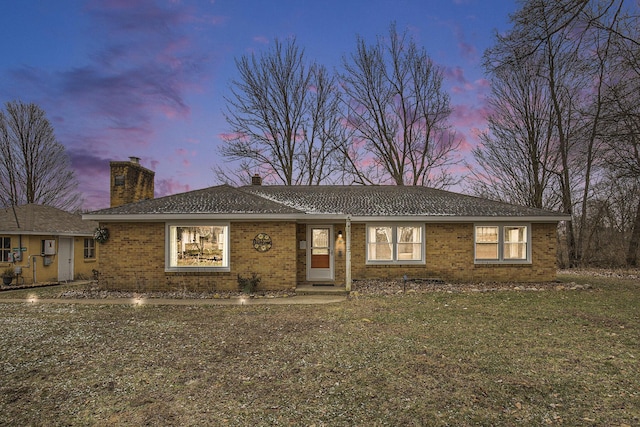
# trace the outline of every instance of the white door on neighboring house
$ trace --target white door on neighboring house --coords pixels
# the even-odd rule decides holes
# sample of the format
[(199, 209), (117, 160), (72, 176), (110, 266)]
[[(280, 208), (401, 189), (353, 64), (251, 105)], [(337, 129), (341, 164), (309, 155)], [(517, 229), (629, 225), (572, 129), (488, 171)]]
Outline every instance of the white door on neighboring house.
[(73, 274), (74, 267), (73, 262), (73, 238), (66, 238), (60, 237), (58, 245), (58, 281), (70, 281), (74, 279)]
[(307, 281), (329, 281), (334, 280), (333, 241), (333, 226), (309, 225), (307, 229)]

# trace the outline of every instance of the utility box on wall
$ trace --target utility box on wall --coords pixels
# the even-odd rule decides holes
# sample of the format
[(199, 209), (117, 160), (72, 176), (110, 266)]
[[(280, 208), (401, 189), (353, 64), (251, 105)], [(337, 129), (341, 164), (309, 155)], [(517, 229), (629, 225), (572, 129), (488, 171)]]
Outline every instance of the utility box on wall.
[(43, 252), (41, 252), (45, 255), (56, 255), (55, 240), (43, 240)]

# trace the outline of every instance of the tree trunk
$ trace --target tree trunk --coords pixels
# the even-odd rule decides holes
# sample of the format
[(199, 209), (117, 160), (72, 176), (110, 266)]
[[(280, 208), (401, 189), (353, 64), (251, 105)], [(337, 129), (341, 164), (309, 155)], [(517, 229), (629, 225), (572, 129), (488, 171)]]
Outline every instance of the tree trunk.
[(631, 267), (635, 267), (638, 265), (637, 260), (637, 255), (638, 249), (640, 245), (640, 200), (638, 206), (636, 210), (636, 214), (631, 236), (629, 244), (626, 258), (626, 262), (627, 266)]

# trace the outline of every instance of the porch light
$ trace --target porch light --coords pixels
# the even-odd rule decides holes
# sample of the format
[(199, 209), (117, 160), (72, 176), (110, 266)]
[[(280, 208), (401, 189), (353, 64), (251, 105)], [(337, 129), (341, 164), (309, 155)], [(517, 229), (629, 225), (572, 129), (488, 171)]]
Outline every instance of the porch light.
[(340, 229), (340, 231), (338, 231), (338, 239), (342, 239), (343, 237), (343, 233)]

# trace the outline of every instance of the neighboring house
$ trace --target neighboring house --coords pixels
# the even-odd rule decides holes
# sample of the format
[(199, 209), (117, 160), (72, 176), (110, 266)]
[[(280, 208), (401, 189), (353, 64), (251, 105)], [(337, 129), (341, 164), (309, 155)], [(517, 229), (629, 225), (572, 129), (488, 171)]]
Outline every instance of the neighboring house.
[(92, 277), (92, 270), (97, 269), (98, 251), (93, 235), (98, 223), (90, 221), (84, 221), (80, 214), (73, 214), (53, 207), (33, 204), (0, 209), (0, 271), (9, 266), (14, 266), (19, 274), (13, 284), (59, 282)]
[[(255, 272), (261, 277), (260, 289), (286, 289), (312, 284), (345, 286), (349, 291), (352, 280), (376, 278), (435, 278), (456, 282), (533, 281), (555, 280), (557, 225), (570, 217), (554, 212), (517, 206), (425, 187), (377, 186), (263, 186), (259, 177), (254, 177), (252, 185), (237, 188), (224, 185), (152, 199), (153, 172), (143, 168), (134, 157), (131, 162), (111, 162), (112, 208), (86, 213), (83, 218), (100, 222), (110, 233), (109, 241), (101, 245), (100, 273), (111, 288), (147, 290), (185, 289), (212, 290), (237, 289), (238, 274), (246, 278)], [(125, 204), (136, 199), (135, 194), (144, 194), (148, 199)]]

